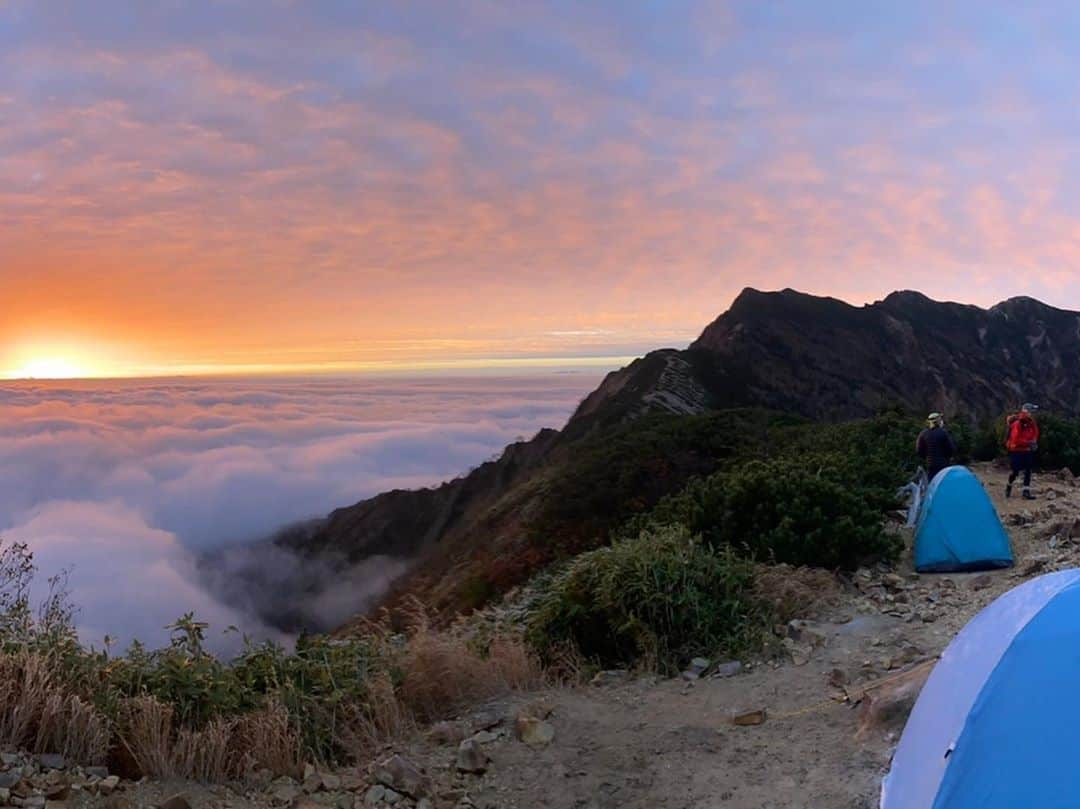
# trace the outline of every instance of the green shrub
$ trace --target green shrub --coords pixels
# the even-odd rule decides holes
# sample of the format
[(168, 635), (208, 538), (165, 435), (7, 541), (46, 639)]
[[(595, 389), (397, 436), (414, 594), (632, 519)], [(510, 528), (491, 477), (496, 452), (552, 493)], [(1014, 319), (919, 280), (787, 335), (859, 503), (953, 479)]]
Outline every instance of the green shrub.
[(529, 640), (542, 651), (571, 641), (582, 654), (604, 666), (630, 665), (642, 659), (654, 659), (663, 670), (672, 670), (695, 655), (735, 654), (760, 645), (768, 613), (752, 594), (753, 576), (751, 565), (727, 550), (715, 552), (681, 526), (656, 529), (576, 557), (553, 582), (530, 621)]
[(753, 462), (733, 472), (714, 476), (687, 489), (681, 499), (685, 506), (684, 524), (692, 531), (700, 532), (710, 545), (735, 547), (756, 560), (804, 566), (851, 570), (865, 562), (880, 558), (895, 559), (902, 547), (900, 540), (884, 531), (879, 491), (851, 484), (832, 468), (807, 468), (803, 463), (787, 462)]
[(735, 410), (691, 416), (651, 415), (580, 439), (551, 477), (529, 522), (529, 533), (534, 546), (546, 549), (549, 558), (564, 558), (606, 543), (612, 532), (634, 516), (646, 512), (663, 497), (682, 488), (690, 478), (714, 472), (726, 459), (751, 456), (769, 451), (777, 437), (785, 441), (784, 430), (803, 421), (794, 417), (757, 410)]
[[(1050, 469), (1068, 468), (1075, 474), (1080, 474), (1080, 420), (1067, 418), (1048, 413), (1043, 413), (1036, 416), (1040, 429), (1038, 461), (1042, 467)], [(954, 435), (972, 460), (989, 461), (1006, 456), (1007, 415), (1003, 413), (1001, 417), (972, 428), (961, 426), (954, 430)]]
[[(1075, 474), (1080, 473), (1080, 420), (1063, 418), (1052, 414), (1037, 414), (1037, 419), (1040, 429), (1040, 436), (1038, 454), (1038, 462), (1042, 467), (1052, 469), (1068, 468)], [(999, 419), (1000, 442), (1003, 447), (1005, 438), (1005, 418)]]
[(896, 506), (896, 491), (915, 469), (914, 442), (919, 422), (890, 413), (873, 419), (837, 425), (797, 425), (776, 430), (769, 447), (770, 460), (731, 461), (724, 470), (704, 478), (693, 479), (678, 493), (661, 500), (652, 510), (631, 520), (619, 535), (628, 538), (647, 528), (665, 525), (681, 525), (715, 547), (731, 547), (759, 561), (829, 568), (853, 569), (865, 561), (896, 558), (902, 547), (901, 540), (883, 530), (883, 512)]

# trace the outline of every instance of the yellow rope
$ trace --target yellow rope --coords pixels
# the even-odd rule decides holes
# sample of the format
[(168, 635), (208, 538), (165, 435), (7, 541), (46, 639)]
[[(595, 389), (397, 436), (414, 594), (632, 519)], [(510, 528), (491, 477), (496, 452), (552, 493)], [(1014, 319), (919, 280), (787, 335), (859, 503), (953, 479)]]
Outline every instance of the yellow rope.
[[(783, 720), (797, 718), (837, 704), (856, 704), (864, 697), (866, 693), (903, 678), (922, 668), (933, 665), (938, 660), (936, 655), (906, 669), (859, 687), (851, 693), (845, 691), (844, 695), (831, 698), (791, 711), (775, 713), (767, 710), (763, 712), (766, 720)], [(852, 693), (858, 694), (858, 699), (852, 699)]]

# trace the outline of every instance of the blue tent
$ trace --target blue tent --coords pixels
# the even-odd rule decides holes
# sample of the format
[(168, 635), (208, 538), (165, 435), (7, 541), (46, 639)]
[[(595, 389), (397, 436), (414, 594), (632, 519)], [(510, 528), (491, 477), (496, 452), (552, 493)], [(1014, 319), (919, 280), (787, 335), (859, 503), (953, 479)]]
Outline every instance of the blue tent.
[(1035, 578), (1004, 594), (976, 615), (948, 646), (927, 681), (910, 716), (881, 789), (881, 809), (1012, 809), (1027, 807), (1050, 809), (1080, 806), (1080, 768), (1076, 761), (1080, 729), (1080, 570), (1070, 569)]
[(1008, 537), (987, 494), (974, 474), (963, 466), (951, 466), (939, 473), (930, 484), (916, 525), (915, 548), (915, 569), (920, 572), (953, 572), (1004, 568), (1014, 564)]

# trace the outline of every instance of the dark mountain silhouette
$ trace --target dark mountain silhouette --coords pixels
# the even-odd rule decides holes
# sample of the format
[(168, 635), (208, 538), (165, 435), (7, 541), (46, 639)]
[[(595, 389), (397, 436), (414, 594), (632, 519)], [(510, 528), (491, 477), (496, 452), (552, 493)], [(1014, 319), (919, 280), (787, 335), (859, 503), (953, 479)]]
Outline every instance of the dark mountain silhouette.
[[(432, 489), (389, 492), (336, 511), (310, 531), (283, 534), (277, 541), (307, 559), (333, 558), (348, 566), (378, 555), (414, 559), (413, 570), (397, 583), (388, 604), (411, 592), (446, 610), (472, 606), (521, 579), (548, 559), (530, 534), (554, 487), (586, 446), (595, 447), (617, 431), (620, 441), (632, 440), (635, 420), (650, 414), (694, 415), (734, 408), (763, 408), (828, 422), (866, 416), (893, 406), (918, 414), (936, 410), (969, 422), (996, 417), (1028, 400), (1072, 417), (1080, 413), (1080, 313), (1057, 309), (1029, 298), (1013, 298), (989, 309), (934, 301), (917, 292), (896, 292), (877, 303), (859, 307), (790, 290), (767, 292), (748, 289), (685, 350), (658, 349), (610, 375), (581, 404), (562, 431), (544, 430), (530, 441), (510, 445), (498, 460), (483, 464), (468, 475)], [(689, 445), (653, 463), (640, 486), (645, 507), (692, 476), (710, 471), (710, 462)]]

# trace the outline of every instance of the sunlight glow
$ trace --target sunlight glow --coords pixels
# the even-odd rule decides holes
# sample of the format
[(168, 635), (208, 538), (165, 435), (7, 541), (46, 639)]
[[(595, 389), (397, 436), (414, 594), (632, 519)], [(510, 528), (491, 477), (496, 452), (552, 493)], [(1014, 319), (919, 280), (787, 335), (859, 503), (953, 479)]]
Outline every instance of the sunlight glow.
[(69, 379), (93, 376), (88, 370), (71, 361), (57, 357), (43, 357), (30, 360), (26, 364), (10, 373), (11, 378), (22, 379)]

